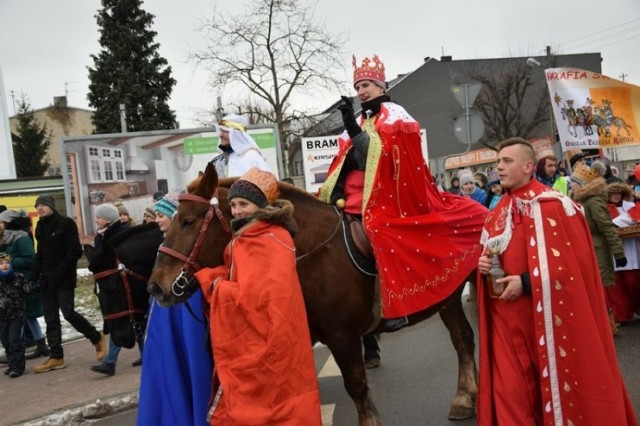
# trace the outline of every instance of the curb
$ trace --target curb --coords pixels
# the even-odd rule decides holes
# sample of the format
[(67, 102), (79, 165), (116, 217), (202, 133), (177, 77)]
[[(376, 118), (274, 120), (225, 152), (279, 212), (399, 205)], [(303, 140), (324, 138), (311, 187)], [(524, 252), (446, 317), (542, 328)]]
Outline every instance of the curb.
[(138, 404), (138, 392), (136, 391), (100, 400), (102, 399), (98, 399), (94, 402), (79, 406), (74, 406), (58, 410), (45, 416), (29, 420), (25, 422), (14, 423), (13, 425), (36, 426), (72, 426), (81, 425), (89, 423), (95, 423), (96, 420), (108, 417), (137, 408)]

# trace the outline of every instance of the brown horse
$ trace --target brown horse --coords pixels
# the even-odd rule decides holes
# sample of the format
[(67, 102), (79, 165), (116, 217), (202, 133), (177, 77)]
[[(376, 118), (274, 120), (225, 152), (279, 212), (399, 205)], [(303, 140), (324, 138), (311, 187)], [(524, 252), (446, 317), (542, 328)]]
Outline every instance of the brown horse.
[[(351, 262), (344, 242), (341, 216), (334, 208), (292, 185), (280, 183), (281, 197), (292, 202), (295, 208), (294, 216), (299, 228), (295, 241), (298, 257), (297, 268), (304, 296), (311, 336), (314, 342), (320, 341), (328, 347), (341, 371), (345, 387), (356, 406), (360, 425), (379, 425), (378, 413), (370, 398), (362, 352), (361, 337), (374, 321), (375, 279), (358, 271)], [(148, 287), (149, 292), (164, 306), (182, 302), (189, 296), (189, 287), (196, 285), (192, 277), (192, 269), (216, 266), (223, 263), (223, 251), (231, 236), (227, 224), (230, 219), (230, 210), (226, 196), (232, 180), (224, 180), (219, 184), (214, 167), (208, 165), (204, 174), (189, 185), (189, 195), (181, 197), (178, 209), (157, 259)], [(449, 420), (469, 419), (474, 413), (477, 390), (477, 372), (474, 357), (474, 334), (462, 308), (461, 295), (463, 288), (463, 283), (449, 298), (426, 310), (409, 316), (410, 325), (438, 313), (449, 332), (458, 357), (458, 388), (450, 407)]]

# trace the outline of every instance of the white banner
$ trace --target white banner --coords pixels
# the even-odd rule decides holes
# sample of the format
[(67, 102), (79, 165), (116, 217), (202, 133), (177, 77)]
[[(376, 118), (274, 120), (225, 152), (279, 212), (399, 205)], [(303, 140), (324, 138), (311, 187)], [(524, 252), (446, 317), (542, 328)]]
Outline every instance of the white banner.
[(640, 145), (640, 134), (638, 128), (640, 121), (640, 87), (629, 84), (594, 72), (571, 68), (555, 68), (545, 70), (555, 121), (563, 151), (575, 148), (586, 149), (609, 148), (634, 145)]

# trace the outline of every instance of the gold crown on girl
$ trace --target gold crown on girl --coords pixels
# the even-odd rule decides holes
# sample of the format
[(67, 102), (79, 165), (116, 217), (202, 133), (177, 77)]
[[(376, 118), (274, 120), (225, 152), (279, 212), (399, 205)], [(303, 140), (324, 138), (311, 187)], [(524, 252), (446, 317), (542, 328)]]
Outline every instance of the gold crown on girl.
[(352, 58), (352, 62), (354, 69), (354, 85), (360, 81), (365, 80), (369, 80), (386, 89), (385, 67), (383, 63), (375, 53), (372, 60), (368, 57), (364, 58), (360, 67), (357, 67), (357, 61), (354, 54)]

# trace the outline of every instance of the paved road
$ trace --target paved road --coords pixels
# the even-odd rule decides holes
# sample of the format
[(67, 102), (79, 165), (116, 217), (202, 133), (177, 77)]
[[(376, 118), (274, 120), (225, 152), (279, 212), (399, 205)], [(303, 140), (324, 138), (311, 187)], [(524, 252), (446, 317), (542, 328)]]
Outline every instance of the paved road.
[[(459, 422), (448, 422), (447, 417), (450, 401), (455, 392), (456, 374), (456, 357), (445, 328), (437, 316), (420, 324), (383, 337), (380, 343), (382, 350), (382, 364), (380, 368), (368, 371), (372, 395), (380, 413), (383, 424), (398, 426), (432, 425), (437, 426), (448, 425), (467, 426), (476, 425), (475, 419)], [(323, 407), (323, 425), (353, 425), (358, 423), (354, 406), (344, 389), (339, 371), (326, 347), (319, 347), (314, 350)], [(640, 319), (622, 327), (615, 339), (620, 363), (626, 383), (637, 413), (640, 413), (640, 330)], [(100, 422), (101, 425), (135, 425), (135, 410)], [(465, 302), (467, 313), (474, 324), (474, 304)]]

